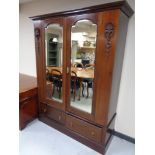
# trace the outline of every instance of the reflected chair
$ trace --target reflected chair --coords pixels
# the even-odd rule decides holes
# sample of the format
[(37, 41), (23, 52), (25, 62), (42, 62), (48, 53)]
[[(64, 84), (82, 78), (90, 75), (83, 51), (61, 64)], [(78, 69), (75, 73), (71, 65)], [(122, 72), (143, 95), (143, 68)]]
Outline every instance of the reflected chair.
[(49, 69), (46, 68), (46, 94), (48, 98), (51, 98), (52, 96), (52, 81), (51, 78), (52, 80)]
[(92, 88), (93, 91), (93, 80), (91, 79), (90, 78), (88, 82), (87, 80), (87, 94), (86, 98), (90, 97), (89, 96), (89, 88)]
[[(87, 83), (86, 84), (87, 94), (86, 98), (90, 97), (89, 96), (89, 88), (92, 88), (93, 90), (93, 79), (90, 79), (87, 78), (83, 79), (83, 82)], [(86, 64), (85, 67), (85, 69), (94, 69), (94, 64)]]
[(52, 79), (53, 89), (52, 95), (53, 97), (55, 90), (55, 86), (57, 89), (57, 91), (59, 95), (59, 100), (61, 98), (61, 94), (62, 82), (62, 75), (60, 71), (56, 69), (52, 69), (51, 72)]
[[(71, 72), (71, 94), (72, 92), (74, 96), (73, 97), (73, 101), (75, 101), (76, 94), (76, 90), (79, 90), (80, 86), (80, 83), (77, 76), (76, 72), (72, 71)], [(82, 95), (83, 93), (83, 83), (82, 85)], [(79, 99), (80, 101), (80, 98)]]
[[(79, 62), (75, 62), (73, 66), (73, 67), (80, 68), (84, 68), (83, 64)], [(84, 98), (84, 84), (82, 80), (82, 95)], [(79, 99), (80, 101), (80, 98)]]
[(82, 63), (84, 67), (85, 66), (90, 63), (90, 60), (88, 59), (82, 59)]
[(79, 68), (83, 68), (83, 64), (78, 62), (75, 62), (73, 65), (73, 67)]
[(46, 79), (48, 82), (52, 82), (52, 77), (50, 73), (49, 69), (46, 68)]
[(85, 67), (87, 69), (94, 69), (94, 64), (86, 64)]

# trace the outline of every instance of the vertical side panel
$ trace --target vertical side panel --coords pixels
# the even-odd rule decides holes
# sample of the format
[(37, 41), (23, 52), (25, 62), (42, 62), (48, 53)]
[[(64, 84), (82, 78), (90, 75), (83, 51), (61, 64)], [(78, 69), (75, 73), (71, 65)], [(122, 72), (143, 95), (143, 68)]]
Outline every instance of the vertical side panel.
[(113, 75), (112, 84), (112, 88), (110, 100), (109, 106), (108, 121), (108, 123), (116, 112), (117, 105), (119, 92), (121, 76), (122, 72), (123, 61), (125, 48), (126, 37), (128, 25), (128, 17), (122, 12), (120, 13), (119, 26), (119, 30), (118, 34), (117, 45), (115, 57), (115, 61)]
[(118, 34), (118, 28), (120, 11), (119, 9), (117, 10), (107, 11), (98, 13), (98, 18), (102, 19), (102, 22), (99, 23), (98, 28), (97, 50), (96, 57), (96, 71), (95, 73), (97, 78), (95, 84), (96, 101), (95, 114), (95, 122), (101, 125), (107, 125), (108, 115), (108, 110), (110, 98), (112, 81), (113, 71), (114, 62), (116, 49), (116, 45)]
[(34, 21), (34, 28), (35, 44), (36, 60), (37, 73), (37, 77), (38, 93), (39, 101), (41, 101), (43, 97), (43, 86), (42, 71), (43, 70), (42, 66), (43, 68), (42, 63), (42, 33), (41, 22), (39, 19), (38, 21)]

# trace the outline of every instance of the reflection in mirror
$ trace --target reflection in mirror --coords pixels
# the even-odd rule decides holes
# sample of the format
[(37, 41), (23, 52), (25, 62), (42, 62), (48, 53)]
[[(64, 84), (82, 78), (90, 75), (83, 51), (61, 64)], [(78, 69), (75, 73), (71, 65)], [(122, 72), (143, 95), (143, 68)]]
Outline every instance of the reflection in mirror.
[(71, 106), (85, 112), (90, 113), (92, 112), (92, 105), (94, 76), (95, 59), (96, 41), (97, 29), (97, 25), (93, 23), (89, 20), (79, 20), (76, 24), (72, 26), (71, 33), (71, 67), (71, 90), (70, 101)]
[(58, 24), (50, 24), (45, 30), (45, 38), (46, 64), (46, 95), (48, 99), (52, 99), (57, 101), (60, 103), (62, 103), (62, 69), (63, 43), (63, 28)]

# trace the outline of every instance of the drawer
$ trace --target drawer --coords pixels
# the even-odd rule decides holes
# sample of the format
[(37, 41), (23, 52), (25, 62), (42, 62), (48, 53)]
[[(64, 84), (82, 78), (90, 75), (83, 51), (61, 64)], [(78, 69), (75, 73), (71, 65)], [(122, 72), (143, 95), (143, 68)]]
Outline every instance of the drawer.
[(38, 114), (38, 108), (37, 101), (37, 97), (31, 97), (29, 98), (28, 98), (22, 101), (19, 105), (20, 105), (19, 110), (19, 115), (20, 125), (20, 129), (22, 129), (30, 122), (34, 119), (37, 118)]
[(37, 88), (34, 88), (27, 91), (23, 92), (22, 91), (19, 95), (19, 101), (21, 102), (25, 99), (29, 97), (37, 96)]
[(101, 143), (102, 129), (103, 128), (100, 128), (86, 122), (71, 116), (67, 115), (66, 118), (66, 124), (67, 128), (68, 128), (80, 134), (85, 137), (90, 139), (98, 143)]
[(41, 104), (41, 113), (44, 113), (46, 116), (47, 117), (54, 120), (58, 122), (58, 123), (65, 124), (65, 113), (63, 113), (63, 112), (56, 109), (50, 106), (45, 104)]

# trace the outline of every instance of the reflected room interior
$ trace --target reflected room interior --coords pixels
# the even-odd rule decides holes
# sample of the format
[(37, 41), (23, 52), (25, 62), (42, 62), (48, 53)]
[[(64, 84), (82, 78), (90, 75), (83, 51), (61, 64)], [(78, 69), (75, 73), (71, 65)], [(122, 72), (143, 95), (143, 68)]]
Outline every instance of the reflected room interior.
[[(71, 67), (70, 72), (71, 70), (70, 95), (70, 106), (82, 111), (89, 113), (93, 112), (92, 111), (93, 86), (94, 76), (94, 68), (96, 44), (97, 26), (92, 21), (88, 20), (79, 20), (72, 26), (71, 31)], [(62, 81), (63, 83), (62, 77), (62, 73), (63, 39), (63, 28), (58, 24), (51, 24), (45, 29), (46, 33), (45, 39), (46, 49), (46, 93), (48, 98), (54, 100), (59, 102), (57, 103), (62, 103)]]
[(58, 24), (49, 24), (45, 30), (45, 36), (46, 62), (46, 89), (47, 98), (52, 99), (58, 102), (58, 103), (62, 103), (62, 81), (63, 83), (62, 76), (62, 64), (63, 46), (63, 28)]
[(78, 109), (88, 113), (92, 113), (92, 107), (93, 89), (94, 71), (94, 67), (96, 44), (97, 26), (89, 20), (80, 20), (74, 24), (72, 27), (71, 32), (71, 64), (72, 68), (71, 77), (71, 96), (70, 100), (71, 102), (71, 106)]

